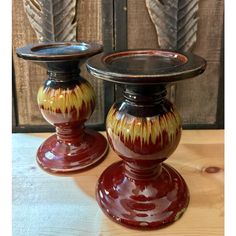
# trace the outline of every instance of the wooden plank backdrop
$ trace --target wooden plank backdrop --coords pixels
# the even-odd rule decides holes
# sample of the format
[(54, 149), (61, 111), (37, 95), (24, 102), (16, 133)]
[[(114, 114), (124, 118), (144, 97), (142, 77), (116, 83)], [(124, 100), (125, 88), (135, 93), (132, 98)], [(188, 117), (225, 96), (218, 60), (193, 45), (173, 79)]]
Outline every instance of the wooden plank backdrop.
[[(17, 118), (19, 126), (47, 125), (48, 124), (43, 118), (38, 108), (36, 99), (38, 90), (45, 80), (47, 76), (46, 74), (46, 70), (37, 65), (28, 62), (18, 58), (15, 53), (17, 47), (21, 47), (27, 44), (36, 43), (38, 42), (35, 34), (31, 27), (23, 8), (23, 0), (13, 0), (13, 17), (12, 21), (13, 29), (12, 36), (13, 40), (12, 44), (13, 46), (13, 58), (15, 73), (16, 104), (18, 113)], [(78, 17), (77, 38), (78, 40), (91, 41), (102, 43), (102, 17), (101, 0), (79, 0), (77, 6)], [(95, 79), (91, 79), (83, 65), (82, 70), (82, 76), (89, 80), (95, 90), (97, 98), (97, 106), (89, 122), (91, 124), (104, 123), (104, 95), (103, 82)]]
[[(223, 52), (223, 24), (224, 0), (206, 0), (199, 2), (199, 14), (198, 39), (193, 52), (205, 58), (208, 63), (205, 73), (197, 78), (181, 82), (176, 85), (175, 98), (171, 95), (172, 100), (174, 100), (182, 117), (184, 125), (188, 125), (190, 127), (218, 127), (217, 120), (218, 112), (223, 112), (222, 107), (218, 107), (218, 99), (224, 99), (218, 94), (223, 92), (223, 88), (219, 88), (220, 80), (223, 80), (222, 72), (223, 68), (222, 54)], [(158, 48), (157, 34), (156, 33), (155, 28), (150, 18), (145, 4), (145, 0), (127, 0), (128, 18), (127, 22), (128, 26), (127, 36), (128, 46), (129, 49), (140, 48)]]
[[(181, 82), (171, 89), (168, 90), (170, 99), (176, 104), (182, 116), (184, 127), (191, 128), (223, 128), (223, 35), (223, 24), (224, 0), (207, 0), (199, 2), (199, 12), (198, 39), (193, 52), (203, 57), (209, 62), (205, 73), (197, 78)], [(144, 0), (79, 0), (77, 5), (78, 17), (78, 24), (77, 31), (79, 40), (103, 42), (105, 51), (113, 49), (158, 48), (157, 35), (153, 24), (149, 16)], [(47, 123), (42, 117), (38, 108), (36, 100), (37, 90), (46, 78), (46, 71), (35, 64), (24, 61), (16, 57), (15, 53), (15, 49), (26, 44), (37, 42), (36, 36), (32, 29), (24, 12), (22, 0), (13, 0), (13, 58), (15, 70), (16, 105), (17, 121), (18, 125), (22, 126), (27, 125), (47, 125)], [(81, 74), (91, 82), (96, 92), (97, 98), (97, 106), (89, 122), (91, 124), (103, 123), (107, 111), (112, 103), (114, 96), (118, 98), (122, 96), (122, 88), (117, 87), (114, 93), (114, 87), (109, 83), (104, 83), (95, 79), (90, 79), (84, 67)], [(105, 99), (109, 99), (108, 104)]]

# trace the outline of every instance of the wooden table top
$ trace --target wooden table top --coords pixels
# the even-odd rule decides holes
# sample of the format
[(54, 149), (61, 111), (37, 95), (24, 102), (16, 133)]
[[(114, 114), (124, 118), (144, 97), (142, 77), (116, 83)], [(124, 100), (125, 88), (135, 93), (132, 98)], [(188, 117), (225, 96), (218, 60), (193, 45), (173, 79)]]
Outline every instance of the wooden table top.
[(222, 236), (224, 232), (224, 130), (184, 130), (182, 136), (181, 142), (174, 154), (166, 161), (178, 170), (186, 180), (190, 191), (191, 197), (189, 206), (182, 218), (173, 224), (160, 230), (142, 231), (128, 229), (113, 222), (104, 215), (97, 204), (95, 198), (95, 185), (100, 175), (105, 168), (114, 162), (120, 160), (118, 156), (110, 149), (108, 155), (104, 161), (94, 168), (80, 173), (63, 176), (50, 175), (39, 168), (34, 157), (38, 147), (49, 134), (13, 134), (13, 236), (126, 236), (151, 235), (172, 236)]

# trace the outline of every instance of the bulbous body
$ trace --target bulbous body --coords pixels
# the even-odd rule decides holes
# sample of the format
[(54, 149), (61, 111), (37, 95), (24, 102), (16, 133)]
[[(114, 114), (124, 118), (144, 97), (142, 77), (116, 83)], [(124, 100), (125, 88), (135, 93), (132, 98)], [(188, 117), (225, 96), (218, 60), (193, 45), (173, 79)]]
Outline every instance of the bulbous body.
[(165, 99), (157, 104), (152, 104), (144, 112), (143, 106), (137, 105), (135, 107), (135, 113), (132, 112), (134, 104), (133, 104), (128, 101), (114, 104), (108, 113), (106, 125), (107, 129), (107, 135), (112, 148), (121, 157), (126, 159), (147, 160), (155, 160), (158, 162), (162, 162), (171, 155), (178, 145), (181, 135), (181, 124), (180, 117), (177, 111), (168, 100)]
[(67, 126), (80, 125), (87, 121), (90, 117), (95, 107), (95, 94), (93, 89), (89, 83), (81, 77), (77, 78), (76, 77), (69, 80), (63, 81), (64, 82), (51, 79), (46, 80), (44, 86), (40, 87), (37, 98), (38, 104), (42, 114), (47, 121), (51, 124), (60, 127)]

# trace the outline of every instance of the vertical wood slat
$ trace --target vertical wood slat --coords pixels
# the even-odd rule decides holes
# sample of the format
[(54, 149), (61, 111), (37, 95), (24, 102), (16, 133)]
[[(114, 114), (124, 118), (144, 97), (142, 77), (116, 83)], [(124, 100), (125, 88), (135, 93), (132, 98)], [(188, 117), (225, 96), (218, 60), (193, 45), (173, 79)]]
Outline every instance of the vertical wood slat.
[[(224, 129), (224, 37), (223, 37), (221, 49), (220, 63), (222, 66), (222, 67), (219, 79), (218, 92), (218, 96), (217, 113), (217, 128)], [(224, 24), (223, 26), (223, 33), (224, 31)]]
[(223, 67), (221, 60), (223, 35), (223, 11), (224, 7), (223, 0), (208, 0), (199, 2), (199, 20), (198, 39), (193, 53), (200, 55), (206, 59), (208, 63), (207, 68), (203, 75), (202, 75), (197, 78), (182, 82), (178, 84), (176, 94), (176, 104), (179, 110), (182, 115), (184, 124), (216, 124), (217, 120), (217, 112), (219, 89), (219, 81)]
[[(108, 52), (114, 50), (115, 45), (114, 32), (114, 2), (110, 0), (102, 0), (102, 20), (103, 38), (104, 52)], [(105, 81), (103, 82), (104, 86), (104, 95), (105, 99), (104, 110), (104, 114), (105, 118), (108, 112), (114, 101), (115, 95), (115, 87), (113, 83), (107, 82)], [(105, 128), (105, 119), (104, 120), (104, 130)]]
[(118, 50), (123, 50), (127, 49), (127, 0), (114, 0), (114, 30), (115, 46), (115, 50), (120, 51)]
[[(101, 0), (79, 0), (77, 6), (78, 19), (77, 24), (77, 40), (82, 41), (95, 42), (103, 44), (102, 23), (102, 5)], [(86, 69), (85, 64), (81, 67), (81, 75), (89, 81), (93, 87), (95, 91), (96, 97), (96, 107), (91, 117), (87, 123), (94, 124), (100, 124), (104, 122), (104, 90), (103, 81), (99, 80), (92, 79)]]
[(13, 57), (15, 72), (15, 78), (16, 90), (17, 102), (18, 118), (19, 124), (26, 125), (26, 124), (41, 123), (42, 121), (41, 115), (38, 109), (35, 95), (32, 96), (32, 91), (37, 91), (42, 82), (46, 76), (45, 70), (41, 68), (37, 65), (24, 61), (18, 58), (15, 53), (17, 47), (25, 46), (25, 44), (36, 43), (37, 41), (35, 34), (31, 28), (27, 18), (24, 12), (23, 5), (23, 1), (19, 0), (13, 0), (13, 30), (12, 34), (13, 44)]
[(157, 36), (154, 25), (153, 24), (150, 18), (145, 4), (145, 0), (138, 0), (140, 1), (132, 0), (128, 0), (127, 4), (128, 18), (128, 40), (128, 48), (131, 49), (142, 48), (146, 49), (151, 48), (159, 48), (158, 45)]
[(15, 76), (14, 65), (12, 61), (12, 126), (15, 127), (16, 127), (18, 122), (17, 121), (18, 117), (17, 119), (18, 115), (17, 117), (18, 111), (17, 113), (16, 98), (16, 91), (15, 80)]
[[(127, 35), (128, 32), (127, 31), (128, 24), (127, 23), (127, 1), (129, 0), (114, 0), (114, 33), (115, 45), (114, 49), (117, 51), (125, 50), (128, 48)], [(123, 97), (123, 93), (124, 87), (123, 85), (115, 85), (115, 100), (118, 100)]]
[[(158, 44), (157, 35), (155, 28), (147, 10), (145, 0), (140, 0), (142, 1), (137, 2), (134, 0), (128, 0), (128, 6), (127, 4), (128, 10), (128, 48), (131, 49), (142, 48), (146, 49), (151, 48), (155, 48), (159, 49), (160, 48)], [(167, 88), (167, 96), (170, 101), (174, 103), (175, 103), (176, 89), (176, 85), (174, 84), (170, 84)]]
[[(12, 34), (13, 38), (13, 59), (15, 70), (16, 93), (17, 99), (18, 121), (20, 126), (25, 126), (49, 125), (43, 118), (38, 108), (36, 99), (38, 88), (44, 83), (46, 76), (46, 70), (37, 65), (18, 58), (15, 53), (17, 47), (21, 47), (27, 44), (37, 43), (38, 41), (35, 34), (30, 25), (23, 8), (23, 0), (13, 0), (13, 30)], [(78, 17), (78, 40), (92, 41), (102, 43), (102, 36), (101, 3), (102, 0), (79, 0), (77, 5)], [(82, 69), (82, 75), (91, 82), (95, 90), (97, 97), (97, 106), (89, 122), (92, 124), (103, 123), (104, 119), (104, 104), (103, 83), (100, 81), (90, 79), (84, 67)]]
[[(219, 79), (222, 73), (222, 60), (220, 60), (222, 52), (223, 28), (223, 0), (208, 0), (199, 2), (199, 22), (198, 39), (193, 52), (205, 58), (208, 62), (208, 67), (204, 74), (197, 78), (177, 83), (175, 102), (182, 116), (184, 125), (190, 127), (204, 127), (202, 126), (210, 127), (211, 125), (215, 127), (217, 121), (218, 91), (220, 89), (219, 84)], [(128, 48), (158, 48), (158, 43), (155, 28), (148, 14), (148, 12), (145, 6), (145, 0), (136, 1), (134, 0), (128, 0)]]

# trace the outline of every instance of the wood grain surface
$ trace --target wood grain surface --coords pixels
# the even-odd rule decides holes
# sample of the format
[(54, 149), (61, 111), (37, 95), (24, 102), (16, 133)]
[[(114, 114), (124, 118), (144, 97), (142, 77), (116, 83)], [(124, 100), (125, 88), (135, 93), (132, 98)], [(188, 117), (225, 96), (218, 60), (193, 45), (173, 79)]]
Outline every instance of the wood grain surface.
[[(48, 124), (44, 119), (39, 111), (36, 98), (38, 89), (44, 82), (47, 77), (46, 70), (35, 64), (18, 58), (15, 52), (17, 47), (21, 47), (27, 44), (38, 43), (35, 33), (31, 27), (23, 8), (23, 0), (13, 0), (12, 19), (13, 58), (15, 73), (15, 80), (16, 88), (18, 119), (19, 125), (43, 125)], [(77, 40), (92, 41), (102, 43), (102, 25), (101, 21), (102, 17), (101, 10), (101, 0), (79, 0), (77, 6), (78, 17), (77, 36)], [(91, 82), (96, 93), (97, 99), (97, 105), (93, 114), (90, 120), (90, 124), (103, 123), (104, 117), (104, 104), (103, 83), (99, 80), (91, 79), (83, 65), (82, 70), (82, 75)]]
[[(171, 93), (169, 97), (172, 101), (175, 100), (175, 102), (183, 119), (184, 124), (198, 125), (205, 124), (215, 124), (217, 120), (218, 90), (224, 88), (219, 88), (219, 81), (222, 77), (223, 63), (222, 59), (223, 49), (223, 39), (224, 35), (223, 28), (224, 0), (206, 0), (204, 1), (199, 1), (199, 17), (197, 37), (197, 42), (194, 48), (193, 52), (205, 58), (208, 62), (207, 70), (198, 78), (193, 79), (176, 84), (176, 88), (173, 92), (175, 99)], [(157, 35), (155, 29), (155, 27), (150, 18), (145, 4), (145, 0), (127, 0), (128, 6), (128, 48), (132, 49), (137, 48), (159, 48)]]
[(35, 162), (35, 154), (38, 147), (49, 134), (13, 134), (13, 236), (128, 236), (151, 235), (174, 236), (222, 236), (224, 228), (224, 145), (224, 130), (195, 130), (193, 131), (183, 131), (181, 142), (174, 154), (166, 162), (170, 164), (180, 172), (187, 182), (191, 196), (190, 204), (186, 212), (182, 218), (170, 226), (160, 230), (148, 231), (140, 231), (128, 229), (113, 222), (104, 215), (98, 206), (95, 200), (95, 186), (98, 179), (103, 170), (112, 163), (120, 159), (110, 150), (108, 155), (103, 162), (94, 168), (80, 173), (63, 176), (57, 176), (48, 174), (40, 169)]

